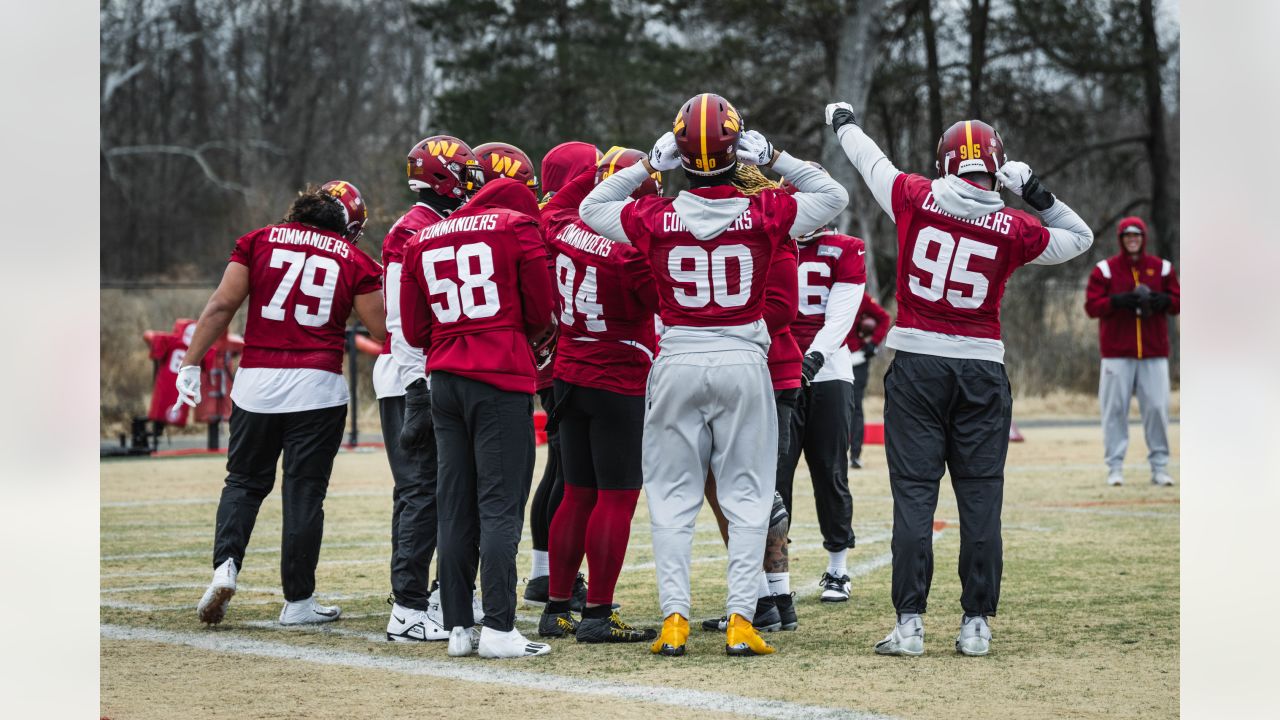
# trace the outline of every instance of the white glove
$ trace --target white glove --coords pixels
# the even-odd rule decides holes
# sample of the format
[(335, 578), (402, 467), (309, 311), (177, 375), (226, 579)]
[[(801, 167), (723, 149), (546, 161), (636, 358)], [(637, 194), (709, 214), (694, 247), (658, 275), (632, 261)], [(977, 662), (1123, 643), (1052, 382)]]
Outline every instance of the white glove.
[(681, 158), (673, 132), (667, 132), (658, 139), (649, 153), (648, 163), (656, 171), (663, 172), (677, 169), (681, 164)]
[(825, 109), (825, 124), (832, 125), (833, 121), (833, 115), (837, 109), (844, 109), (852, 113), (853, 109), (849, 103), (845, 102), (838, 102), (836, 103), (828, 104)]
[(774, 149), (772, 145), (760, 132), (753, 130), (748, 130), (740, 134), (737, 144), (737, 160), (745, 165), (766, 165), (772, 161)]
[(996, 173), (997, 179), (1006, 187), (1016, 194), (1021, 197), (1026, 184), (1033, 175), (1031, 168), (1025, 163), (1018, 161), (1007, 161)]
[(201, 402), (201, 372), (198, 366), (187, 365), (180, 368), (175, 383), (179, 397), (175, 407), (180, 403), (194, 408)]

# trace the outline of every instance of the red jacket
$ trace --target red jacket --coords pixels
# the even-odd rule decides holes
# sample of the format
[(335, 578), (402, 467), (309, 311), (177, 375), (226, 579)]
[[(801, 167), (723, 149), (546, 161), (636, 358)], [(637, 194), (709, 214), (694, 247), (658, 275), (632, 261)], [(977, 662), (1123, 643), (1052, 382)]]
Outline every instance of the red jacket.
[[(869, 292), (864, 295), (853, 325), (846, 339), (846, 346), (853, 351), (861, 350), (866, 342), (878, 346), (882, 344), (892, 325), (892, 320), (890, 316), (872, 297)], [(876, 324), (868, 336), (863, 336), (862, 327), (863, 321), (869, 318)]]
[[(1117, 230), (1118, 239), (1123, 229), (1136, 225), (1142, 231), (1143, 241), (1138, 259), (1134, 261), (1124, 251), (1097, 264), (1090, 275), (1087, 286), (1085, 308), (1088, 316), (1099, 319), (1099, 344), (1102, 358), (1144, 358), (1167, 357), (1169, 353), (1168, 316), (1180, 313), (1180, 289), (1176, 273), (1171, 262), (1145, 253), (1148, 235), (1145, 223), (1135, 216), (1120, 220)], [(1133, 291), (1139, 284), (1146, 285), (1152, 292), (1169, 294), (1169, 306), (1161, 311), (1152, 311), (1139, 316), (1135, 310), (1114, 305), (1112, 296)]]

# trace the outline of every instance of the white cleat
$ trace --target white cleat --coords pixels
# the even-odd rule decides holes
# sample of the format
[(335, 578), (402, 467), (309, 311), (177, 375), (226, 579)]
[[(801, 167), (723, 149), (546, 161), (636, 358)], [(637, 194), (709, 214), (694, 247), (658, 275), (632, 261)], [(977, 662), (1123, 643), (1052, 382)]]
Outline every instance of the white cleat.
[(474, 628), (458, 626), (451, 629), (448, 641), (448, 655), (452, 657), (465, 657), (474, 653), (480, 641), (480, 632)]
[(823, 574), (819, 582), (823, 589), (820, 595), (820, 601), (825, 603), (844, 602), (850, 600), (851, 588), (851, 579), (846, 573), (836, 577), (828, 571)]
[(990, 628), (984, 616), (962, 617), (962, 624), (955, 645), (957, 652), (967, 656), (984, 656), (989, 653), (991, 636)]
[(211, 625), (220, 623), (223, 619), (230, 600), (236, 592), (236, 580), (238, 573), (234, 559), (229, 558), (214, 571), (213, 580), (198, 603), (197, 612), (200, 621)]
[(922, 618), (918, 615), (901, 616), (896, 623), (894, 629), (881, 641), (875, 645), (875, 653), (883, 655), (906, 656), (919, 656), (924, 654), (924, 632)]
[(1166, 471), (1158, 471), (1152, 474), (1151, 481), (1153, 485), (1168, 487), (1174, 485), (1174, 479)]
[(441, 641), (449, 639), (450, 633), (430, 617), (429, 611), (411, 609), (394, 603), (386, 630), (387, 640), (395, 642), (414, 642)]
[(286, 601), (279, 618), (279, 624), (286, 625), (317, 624), (335, 621), (340, 617), (341, 611), (338, 606), (327, 606), (317, 603), (314, 595), (304, 600), (294, 602)]
[(474, 622), (478, 625), (483, 622), (485, 615), (480, 598), (479, 596), (473, 593), (473, 601), (472, 605)]
[(1108, 474), (1107, 481), (1107, 486), (1123, 486), (1123, 473), (1119, 470), (1113, 470)]
[(430, 594), (428, 600), (428, 608), (427, 613), (430, 620), (444, 630), (447, 639), (449, 632), (445, 627), (443, 616), (439, 590), (437, 585)]
[(516, 629), (506, 632), (502, 632), (486, 627), (481, 631), (478, 647), (478, 653), (481, 657), (503, 659), (517, 658), (535, 656), (548, 654), (551, 650), (550, 644), (529, 641)]

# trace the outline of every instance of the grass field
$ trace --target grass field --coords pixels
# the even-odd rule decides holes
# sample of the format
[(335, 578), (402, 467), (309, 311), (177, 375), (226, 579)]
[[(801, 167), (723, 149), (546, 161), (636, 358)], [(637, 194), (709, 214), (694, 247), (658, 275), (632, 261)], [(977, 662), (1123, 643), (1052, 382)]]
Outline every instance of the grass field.
[[(958, 657), (952, 647), (960, 615), (955, 567), (959, 536), (952, 492), (943, 490), (935, 543), (937, 563), (926, 630), (926, 656), (914, 659), (878, 657), (870, 650), (892, 622), (888, 535), (892, 514), (882, 446), (866, 448), (867, 469), (850, 472), (858, 547), (849, 554), (854, 587), (852, 602), (830, 607), (816, 601), (816, 580), (826, 566), (807, 476), (797, 478), (791, 552), (793, 589), (798, 590), (799, 631), (768, 635), (780, 652), (755, 660), (725, 657), (722, 635), (694, 630), (688, 657), (674, 659), (653, 657), (641, 646), (586, 646), (555, 640), (550, 656), (510, 662), (449, 659), (444, 643), (410, 646), (386, 643), (391, 478), (381, 451), (342, 453), (337, 460), (326, 508), (326, 538), (318, 573), (320, 597), (343, 605), (343, 619), (320, 630), (278, 627), (280, 504), (275, 494), (265, 502), (226, 622), (208, 630), (195, 619), (194, 606), (209, 579), (214, 512), (223, 474), (221, 457), (103, 461), (101, 473), (101, 711), (104, 718), (141, 718), (624, 717), (700, 718), (742, 714), (770, 717), (834, 717), (1167, 718), (1179, 714), (1179, 489), (1150, 486), (1140, 429), (1133, 433), (1126, 487), (1106, 488), (1097, 427), (1024, 429), (1028, 441), (1011, 446), (1005, 494), (1003, 594), (990, 657)], [(616, 599), (636, 624), (659, 623), (647, 515), (642, 497)], [(723, 613), (725, 555), (710, 512), (704, 508), (694, 543), (694, 620)], [(538, 609), (521, 607), (520, 628), (533, 635)], [(519, 567), (528, 572), (528, 529)], [(1177, 425), (1170, 429), (1177, 458)]]

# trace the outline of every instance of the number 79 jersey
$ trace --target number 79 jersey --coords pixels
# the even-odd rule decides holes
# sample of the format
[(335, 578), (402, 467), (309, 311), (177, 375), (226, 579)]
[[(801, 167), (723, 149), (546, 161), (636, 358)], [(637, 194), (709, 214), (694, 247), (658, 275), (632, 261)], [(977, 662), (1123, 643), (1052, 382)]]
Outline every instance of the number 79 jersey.
[(356, 296), (381, 290), (381, 269), (374, 260), (334, 232), (299, 223), (287, 223), (259, 229), (239, 238), (229, 260), (249, 267), (250, 293), (241, 368), (311, 368), (341, 374), (346, 325)]
[[(892, 200), (898, 243), (896, 297), (898, 305), (898, 321), (889, 338), (889, 347), (952, 357), (969, 357), (1002, 361), (1000, 305), (1007, 280), (1014, 271), (1039, 256), (1049, 243), (1049, 233), (1036, 218), (1022, 211), (1006, 208), (969, 221), (941, 210), (933, 196), (931, 181), (923, 176), (903, 173), (894, 182)], [(943, 334), (960, 338), (930, 338), (925, 334)], [(902, 342), (904, 335), (913, 337), (910, 343)]]

